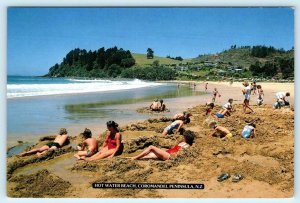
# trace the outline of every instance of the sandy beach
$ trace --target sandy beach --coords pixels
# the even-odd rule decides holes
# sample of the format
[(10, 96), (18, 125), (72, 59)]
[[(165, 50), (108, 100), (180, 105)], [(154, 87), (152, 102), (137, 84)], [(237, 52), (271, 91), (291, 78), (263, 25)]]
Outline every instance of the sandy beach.
[[(257, 197), (280, 198), (292, 197), (294, 192), (294, 113), (293, 108), (284, 108), (275, 110), (271, 107), (275, 100), (275, 93), (281, 91), (288, 91), (292, 94), (288, 99), (293, 107), (294, 103), (294, 83), (260, 83), (264, 91), (264, 106), (255, 106), (257, 95), (252, 95), (250, 102), (256, 114), (244, 114), (242, 110), (242, 103), (244, 98), (241, 91), (243, 87), (241, 83), (215, 82), (208, 82), (208, 92), (204, 95), (166, 99), (165, 103), (171, 111), (166, 113), (151, 114), (151, 119), (122, 123), (121, 130), (125, 147), (124, 152), (121, 156), (93, 162), (78, 161), (72, 156), (76, 153), (74, 148), (80, 141), (79, 136), (72, 136), (70, 145), (39, 158), (34, 155), (20, 158), (15, 156), (7, 158), (7, 188), (9, 197), (83, 197), (106, 198), (110, 197), (159, 198), (175, 198), (184, 197), (189, 198), (236, 197)], [(166, 161), (151, 160), (143, 161), (131, 161), (123, 158), (129, 156), (133, 156), (143, 151), (147, 146), (152, 145), (165, 149), (172, 147), (181, 139), (181, 135), (162, 136), (161, 132), (171, 122), (159, 119), (168, 116), (186, 109), (193, 114), (190, 124), (184, 126), (185, 130), (190, 130), (196, 133), (195, 143), (189, 149), (180, 151), (177, 155)], [(205, 121), (213, 117), (204, 115), (205, 108), (204, 104), (212, 98), (212, 90), (216, 87), (221, 95), (216, 100), (216, 107), (213, 111), (218, 111), (229, 98), (233, 98), (236, 111), (229, 117), (217, 120), (219, 124), (229, 129), (234, 136), (232, 139), (224, 141), (213, 137), (207, 137), (211, 131)], [(201, 190), (127, 189), (95, 189), (91, 186), (93, 182), (146, 183), (201, 183), (205, 184), (205, 189)], [(257, 119), (257, 137), (249, 140), (242, 139), (240, 135), (245, 123), (249, 119)], [(232, 174), (238, 173), (243, 175), (244, 179), (237, 183), (233, 183), (230, 179), (223, 182), (218, 182), (216, 177), (225, 172)], [(124, 109), (136, 109), (149, 105), (143, 102), (138, 104), (120, 105)], [(204, 91), (204, 82), (195, 82), (197, 91)], [(195, 83), (190, 81), (174, 81), (178, 83)], [(44, 145), (44, 141), (37, 143), (34, 147)], [(99, 139), (99, 143), (103, 142), (103, 136)], [(97, 131), (97, 135), (105, 131)]]

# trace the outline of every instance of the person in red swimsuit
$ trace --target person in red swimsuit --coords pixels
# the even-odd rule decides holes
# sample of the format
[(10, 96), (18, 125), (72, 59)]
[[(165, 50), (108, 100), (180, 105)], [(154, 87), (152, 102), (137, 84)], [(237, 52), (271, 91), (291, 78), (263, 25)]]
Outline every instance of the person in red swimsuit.
[(150, 146), (140, 154), (136, 156), (132, 157), (127, 157), (130, 158), (131, 160), (148, 159), (159, 159), (164, 161), (169, 159), (172, 153), (173, 154), (174, 154), (181, 150), (182, 148), (186, 148), (192, 145), (193, 143), (194, 137), (194, 133), (188, 130), (186, 131), (185, 131), (183, 135), (184, 137), (184, 141), (181, 142), (172, 148), (167, 150), (164, 150), (154, 146)]
[(123, 145), (121, 142), (122, 138), (120, 133), (117, 127), (118, 127), (118, 124), (113, 121), (108, 121), (107, 124), (107, 129), (108, 129), (107, 133), (106, 138), (102, 146), (99, 150), (99, 152), (89, 158), (87, 158), (84, 160), (91, 161), (92, 161), (105, 158), (110, 158), (121, 154), (123, 150)]

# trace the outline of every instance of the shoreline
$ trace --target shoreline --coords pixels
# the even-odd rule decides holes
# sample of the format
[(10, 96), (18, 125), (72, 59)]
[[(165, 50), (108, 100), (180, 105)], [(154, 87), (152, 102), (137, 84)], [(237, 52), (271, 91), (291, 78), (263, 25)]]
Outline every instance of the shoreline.
[[(235, 99), (234, 104), (241, 104), (243, 100), (243, 95), (241, 94), (242, 86), (240, 82), (236, 82), (231, 85), (227, 82), (208, 82), (208, 89), (207, 93), (199, 96), (192, 96), (164, 99), (168, 107), (172, 110), (168, 115), (174, 114), (187, 109), (188, 108), (192, 108), (200, 104), (204, 104), (211, 99), (211, 93), (214, 87), (217, 87), (221, 95), (221, 97), (216, 98), (216, 105), (220, 106), (227, 102), (229, 98)], [(273, 104), (275, 99), (275, 95), (274, 91), (276, 92), (280, 86), (284, 85), (291, 93), (289, 100), (293, 106), (294, 104), (294, 83), (257, 83), (262, 85), (265, 94), (264, 101), (265, 104)], [(77, 130), (71, 130), (72, 134), (78, 134), (83, 130), (78, 130), (85, 126), (96, 132), (96, 134), (100, 134), (101, 129), (105, 129), (105, 121), (101, 124), (95, 123), (90, 125), (82, 124), (78, 127), (75, 125), (70, 125), (69, 128)], [(143, 101), (138, 103), (128, 104), (118, 104), (117, 106), (121, 112), (130, 109), (130, 111), (136, 111), (136, 109), (141, 107), (148, 106), (148, 102)], [(29, 140), (28, 138), (24, 139), (27, 136), (18, 136), (17, 139), (7, 137), (7, 146), (12, 147), (16, 145), (15, 143), (20, 140), (26, 142), (28, 141), (31, 142), (38, 139), (33, 135)], [(203, 91), (205, 82), (195, 81), (180, 81), (180, 83), (188, 84), (196, 82), (196, 91)], [(124, 125), (129, 124), (133, 122), (140, 121), (144, 120), (146, 115), (142, 115), (135, 112), (140, 118), (136, 119), (124, 120), (118, 122)], [(256, 105), (256, 95), (251, 95), (250, 105)], [(178, 83), (178, 81), (166, 81), (166, 83)], [(112, 107), (109, 105), (105, 107), (108, 108)], [(148, 118), (155, 115), (148, 115)], [(44, 135), (50, 135), (48, 134), (41, 134)], [(186, 104), (187, 108), (184, 108)], [(53, 129), (53, 132), (57, 130)]]

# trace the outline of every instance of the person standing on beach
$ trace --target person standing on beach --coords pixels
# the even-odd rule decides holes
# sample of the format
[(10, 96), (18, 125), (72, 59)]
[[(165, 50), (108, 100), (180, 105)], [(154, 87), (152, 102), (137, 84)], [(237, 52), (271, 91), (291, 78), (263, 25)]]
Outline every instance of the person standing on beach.
[(214, 103), (218, 94), (219, 97), (221, 97), (220, 93), (218, 92), (217, 88), (214, 88), (213, 92), (213, 96), (212, 101)]
[(262, 86), (261, 85), (257, 85), (257, 90), (258, 94), (257, 105), (259, 105), (259, 106), (263, 104), (263, 101), (264, 93), (262, 89)]
[(106, 137), (104, 142), (99, 152), (94, 155), (90, 157), (85, 159), (85, 160), (89, 161), (93, 161), (105, 158), (110, 158), (121, 154), (123, 150), (123, 145), (121, 142), (122, 138), (121, 134), (118, 129), (118, 124), (113, 121), (108, 121), (107, 124), (107, 129), (108, 129)]
[(248, 82), (243, 82), (243, 86), (245, 87), (242, 91), (243, 94), (245, 98), (244, 100), (243, 107), (243, 112), (246, 113), (246, 109), (248, 108), (250, 109), (252, 113), (254, 113), (253, 109), (250, 106), (250, 101), (251, 91), (251, 87), (250, 87)]
[(97, 138), (92, 137), (92, 134), (90, 129), (85, 128), (84, 132), (82, 133), (81, 133), (84, 139), (85, 139), (78, 147), (79, 150), (77, 154), (74, 155), (78, 160), (83, 159), (86, 157), (90, 157), (96, 153), (97, 153), (98, 149), (98, 143), (96, 139)]
[(68, 133), (66, 129), (65, 128), (61, 128), (59, 132), (59, 133), (54, 140), (55, 141), (50, 142), (43, 146), (42, 147), (33, 149), (27, 152), (24, 152), (17, 155), (23, 157), (24, 156), (34, 154), (35, 154), (36, 152), (37, 156), (41, 156), (49, 151), (53, 151), (57, 149), (62, 147), (66, 142), (68, 139)]
[(256, 95), (257, 85), (255, 81), (254, 81), (252, 86), (253, 94), (254, 95)]
[(205, 86), (205, 92), (207, 92), (208, 87), (208, 83), (206, 81)]

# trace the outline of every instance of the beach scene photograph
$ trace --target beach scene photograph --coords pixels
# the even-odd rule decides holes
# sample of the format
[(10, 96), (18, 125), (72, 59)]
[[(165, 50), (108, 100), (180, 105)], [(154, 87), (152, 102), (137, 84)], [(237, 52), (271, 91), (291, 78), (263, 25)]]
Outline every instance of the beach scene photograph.
[(7, 107), (6, 180), (7, 196), (11, 198), (292, 198), (294, 194), (294, 37), (294, 9), (289, 7), (7, 7), (7, 75), (6, 98)]

